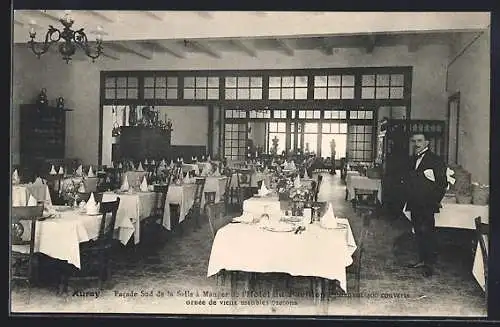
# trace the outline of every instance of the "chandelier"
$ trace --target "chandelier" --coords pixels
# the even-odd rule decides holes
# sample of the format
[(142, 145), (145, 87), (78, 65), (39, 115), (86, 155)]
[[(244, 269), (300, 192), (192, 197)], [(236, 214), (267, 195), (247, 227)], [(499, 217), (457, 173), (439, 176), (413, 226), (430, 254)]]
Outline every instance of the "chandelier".
[(64, 27), (62, 31), (50, 25), (43, 43), (35, 41), (36, 33), (33, 21), (29, 34), (31, 39), (28, 44), (33, 52), (38, 58), (47, 52), (52, 45), (61, 41), (58, 48), (63, 60), (69, 63), (75, 53), (77, 48), (79, 48), (84, 51), (87, 56), (92, 59), (93, 63), (102, 53), (102, 28), (98, 27), (96, 39), (96, 45), (95, 49), (92, 49), (83, 28), (75, 31), (72, 28), (74, 22), (68, 11), (59, 21)]

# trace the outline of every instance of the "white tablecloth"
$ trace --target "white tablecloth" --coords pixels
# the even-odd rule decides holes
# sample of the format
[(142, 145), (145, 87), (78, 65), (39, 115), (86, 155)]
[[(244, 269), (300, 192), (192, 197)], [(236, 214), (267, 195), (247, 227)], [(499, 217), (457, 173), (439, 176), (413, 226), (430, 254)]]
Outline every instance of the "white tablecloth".
[(197, 164), (191, 164), (183, 163), (182, 168), (182, 172), (184, 173), (192, 171), (194, 171), (197, 176), (198, 174), (199, 176), (200, 172), (199, 168)]
[[(80, 254), (79, 243), (88, 241), (97, 238), (99, 230), (99, 225), (102, 218), (102, 215), (91, 216), (81, 213), (76, 209), (71, 211), (57, 212), (56, 218), (52, 218), (42, 221), (37, 221), (36, 226), (36, 234), (35, 238), (34, 251), (43, 253), (53, 258), (66, 261), (71, 264), (80, 269)], [(22, 239), (30, 239), (30, 230), (29, 221), (24, 221), (25, 232)]]
[(105, 192), (103, 195), (103, 202), (115, 200), (118, 195), (120, 198), (120, 203), (117, 214), (116, 222), (116, 226), (119, 230), (119, 239), (123, 244), (127, 244), (132, 235), (134, 235), (134, 243), (138, 244), (140, 240), (140, 221), (154, 214), (155, 207), (159, 204), (160, 193), (150, 192), (136, 192), (128, 194), (117, 194), (113, 192)]
[(149, 172), (141, 171), (143, 172), (137, 171), (128, 171), (123, 174), (121, 180), (122, 184), (126, 175), (130, 187), (138, 189), (143, 179), (148, 173)]
[(209, 162), (197, 162), (198, 170), (200, 173), (204, 171), (205, 170), (209, 172), (209, 174), (212, 170), (212, 164)]
[[(435, 226), (438, 227), (452, 228), (469, 229), (474, 230), (475, 226), (474, 219), (480, 215), (482, 223), (489, 223), (489, 208), (486, 206), (466, 204), (443, 203), (439, 213), (435, 213)], [(478, 244), (475, 254), (472, 272), (477, 281), (482, 288), (485, 289), (484, 272), (482, 253)], [(405, 210), (404, 212), (407, 218), (411, 221), (411, 213)]]
[(277, 196), (272, 196), (268, 197), (254, 197), (247, 199), (243, 201), (243, 212), (252, 214), (256, 217), (260, 217), (264, 213), (276, 215), (280, 215), (281, 213), (279, 200)]
[(255, 225), (241, 224), (229, 224), (219, 230), (214, 240), (209, 261), (207, 276), (211, 276), (223, 269), (234, 271), (259, 272), (263, 273), (270, 272), (276, 272), (287, 273), (293, 276), (313, 276), (339, 281), (342, 289), (346, 290), (346, 267), (352, 264), (352, 256), (356, 247), (347, 219), (338, 219), (343, 223), (347, 224), (349, 228), (326, 230), (315, 224), (308, 225), (306, 231), (297, 235), (292, 232), (272, 232), (264, 230)]
[(32, 195), (38, 201), (43, 201), (48, 204), (52, 204), (49, 190), (47, 184), (35, 184), (29, 183), (31, 184), (21, 184), (12, 186), (12, 206), (26, 206), (30, 195)]
[(180, 213), (179, 222), (182, 222), (192, 206), (194, 202), (195, 191), (197, 186), (193, 183), (194, 184), (184, 184), (180, 185), (170, 184), (165, 203), (164, 213), (163, 220), (163, 225), (167, 230), (171, 230), (170, 204), (178, 204), (180, 208)]
[(347, 175), (346, 180), (347, 195), (348, 195), (347, 199), (350, 200), (354, 199), (354, 189), (356, 188), (370, 190), (377, 190), (378, 192), (377, 197), (380, 202), (382, 202), (382, 184), (380, 179), (371, 179), (365, 176), (361, 176), (353, 174)]

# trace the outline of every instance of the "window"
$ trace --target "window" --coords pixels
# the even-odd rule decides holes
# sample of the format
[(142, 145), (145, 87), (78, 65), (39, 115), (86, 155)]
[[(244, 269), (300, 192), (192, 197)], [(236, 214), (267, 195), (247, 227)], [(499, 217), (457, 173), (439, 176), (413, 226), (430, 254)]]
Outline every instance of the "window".
[(327, 76), (314, 76), (314, 99), (354, 99), (354, 88), (355, 80), (354, 75), (331, 75)]
[(224, 149), (225, 157), (231, 160), (245, 160), (246, 149), (247, 127), (246, 123), (237, 124), (229, 123), (225, 123), (224, 144)]
[(138, 99), (138, 88), (139, 90), (138, 81), (138, 77), (105, 77), (105, 99)]
[(303, 147), (304, 151), (318, 153), (317, 143), (318, 139), (318, 131), (319, 133), (318, 127), (319, 123), (304, 123), (303, 136), (304, 140), (303, 143)]
[(271, 118), (271, 111), (269, 110), (250, 110), (249, 113), (249, 118)]
[(344, 110), (325, 110), (324, 113), (324, 119), (328, 120), (331, 119), (346, 119), (346, 111)]
[(353, 110), (355, 111), (349, 111), (349, 118), (352, 119), (365, 119), (369, 120), (373, 119), (373, 111), (368, 111), (364, 110), (360, 111)]
[(331, 157), (332, 153), (331, 148), (331, 142), (333, 138), (335, 141), (335, 158), (338, 159), (346, 156), (347, 134), (347, 123), (322, 123), (322, 133), (321, 156), (324, 158)]
[(286, 119), (287, 117), (287, 110), (273, 110), (273, 118), (275, 118)]
[(269, 100), (292, 99), (307, 99), (308, 80), (308, 76), (270, 76), (269, 79)]
[(219, 99), (219, 77), (184, 77), (184, 99), (197, 100), (210, 100)]
[(348, 152), (350, 161), (361, 162), (366, 162), (372, 160), (372, 129), (373, 129), (371, 125), (349, 125), (349, 148)]
[(178, 99), (178, 77), (156, 76), (152, 76), (150, 77), (144, 77), (144, 99)]
[(299, 119), (320, 119), (321, 115), (321, 111), (319, 110), (299, 110), (299, 115), (298, 113)]
[(370, 74), (368, 75), (362, 75), (362, 86), (361, 99), (404, 99), (404, 74)]
[(268, 148), (271, 153), (273, 146), (277, 140), (278, 141), (276, 150), (278, 154), (285, 150), (286, 142), (286, 122), (268, 122)]
[(238, 77), (225, 77), (225, 100), (262, 100), (262, 92), (263, 86), (262, 81), (262, 77), (254, 77), (242, 76)]
[(243, 110), (235, 109), (226, 109), (225, 112), (225, 118), (246, 118), (247, 116), (247, 111)]

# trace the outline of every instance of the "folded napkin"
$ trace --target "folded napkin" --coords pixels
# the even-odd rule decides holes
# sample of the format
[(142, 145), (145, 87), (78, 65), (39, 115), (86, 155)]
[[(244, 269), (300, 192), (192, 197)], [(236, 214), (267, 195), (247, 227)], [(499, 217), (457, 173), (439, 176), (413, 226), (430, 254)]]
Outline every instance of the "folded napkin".
[(294, 161), (291, 161), (288, 165), (288, 169), (292, 170), (296, 169), (296, 167)]
[(452, 177), (455, 173), (452, 169), (448, 168), (447, 167), (446, 174), (448, 183), (452, 184), (453, 185), (455, 184), (456, 180), (454, 177)]
[(87, 176), (90, 177), (95, 177), (95, 175), (93, 171), (92, 166), (90, 166)]
[(138, 167), (137, 170), (139, 172), (143, 172), (144, 170), (141, 162), (140, 162)]
[(259, 195), (261, 196), (265, 196), (269, 194), (270, 192), (267, 188), (263, 180), (260, 188), (258, 192)]
[(184, 160), (182, 156), (180, 161), (182, 162), (180, 163), (184, 163)]
[(140, 190), (143, 192), (147, 192), (149, 190), (147, 181), (146, 176), (144, 176), (142, 182), (140, 186)]
[(198, 159), (196, 155), (194, 158), (195, 161), (198, 161)]
[(78, 191), (80, 193), (86, 193), (86, 190), (83, 182), (81, 183), (80, 184)]
[[(164, 165), (165, 167), (166, 163), (165, 159), (162, 159), (160, 163), (160, 165)], [(171, 162), (172, 164), (172, 161)]]
[(60, 175), (64, 175), (64, 168), (61, 166), (59, 169), (58, 174)]
[(248, 212), (243, 212), (243, 213), (241, 216), (233, 218), (233, 222), (249, 223), (253, 223), (255, 218), (253, 214)]
[(89, 198), (89, 199), (85, 205), (85, 209), (87, 213), (93, 214), (98, 212), (99, 210), (99, 205), (95, 200), (94, 193), (92, 192)]
[(306, 179), (311, 179), (311, 175), (310, 177), (307, 170), (306, 169), (304, 176)]
[(44, 184), (43, 180), (39, 177), (37, 177), (34, 182), (33, 185), (42, 185)]
[(207, 165), (203, 165), (203, 169), (201, 173), (201, 176), (208, 176), (210, 172), (210, 170)]
[(144, 165), (148, 165), (148, 161), (146, 157), (144, 164)]
[(183, 183), (191, 183), (192, 181), (191, 177), (190, 176), (189, 171), (184, 178), (183, 181)]
[(170, 167), (174, 167), (174, 164), (172, 159), (170, 162), (170, 166), (169, 164)]
[(111, 161), (110, 168), (114, 168), (114, 164), (113, 161)]
[(210, 161), (211, 159), (210, 155), (207, 156), (207, 161)]
[(301, 184), (300, 178), (299, 175), (297, 175), (294, 181), (294, 187), (296, 188), (300, 188)]
[(57, 173), (55, 169), (54, 165), (51, 165), (51, 168), (49, 174), (52, 175), (57, 175)]
[(214, 173), (213, 172), (213, 176), (218, 177), (222, 176), (221, 175), (218, 165)]
[(27, 202), (27, 206), (36, 206), (38, 205), (38, 201), (33, 197), (34, 196), (30, 194), (30, 196)]
[(156, 165), (156, 163), (154, 159), (151, 161), (151, 165)]
[(119, 169), (122, 169), (123, 167), (122, 163), (120, 162), (118, 166)]
[(20, 181), (20, 177), (19, 177), (17, 169), (15, 169), (12, 176), (12, 181), (14, 184), (18, 184)]
[(82, 165), (79, 165), (79, 166), (76, 171), (75, 174), (78, 176), (82, 176), (83, 172), (83, 168)]
[(127, 175), (125, 175), (124, 180), (120, 188), (121, 191), (128, 191), (130, 187), (129, 184)]
[(337, 220), (333, 211), (333, 207), (332, 207), (331, 203), (328, 203), (328, 207), (325, 213), (320, 219), (320, 223), (323, 227), (328, 228), (336, 228), (337, 226)]

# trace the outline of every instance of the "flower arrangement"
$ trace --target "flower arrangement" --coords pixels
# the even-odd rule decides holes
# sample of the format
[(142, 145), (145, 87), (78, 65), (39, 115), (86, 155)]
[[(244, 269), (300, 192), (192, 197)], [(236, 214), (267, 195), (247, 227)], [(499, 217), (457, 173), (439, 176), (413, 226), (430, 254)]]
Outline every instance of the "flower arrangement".
[(293, 188), (294, 184), (291, 178), (284, 175), (285, 174), (280, 173), (277, 177), (277, 192), (280, 194), (290, 193), (290, 192)]
[(309, 188), (307, 186), (303, 185), (298, 188), (292, 188), (290, 191), (290, 197), (292, 201), (299, 202), (306, 202), (310, 200), (311, 193)]
[(69, 178), (61, 181), (61, 185), (60, 188), (59, 193), (62, 199), (64, 200), (65, 204), (72, 206), (74, 203), (78, 198), (78, 190), (82, 182), (82, 178)]

